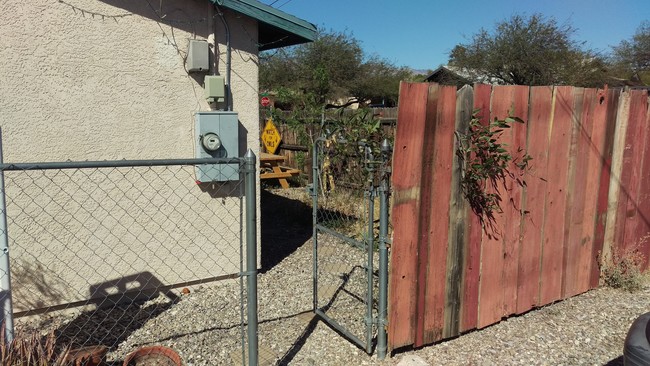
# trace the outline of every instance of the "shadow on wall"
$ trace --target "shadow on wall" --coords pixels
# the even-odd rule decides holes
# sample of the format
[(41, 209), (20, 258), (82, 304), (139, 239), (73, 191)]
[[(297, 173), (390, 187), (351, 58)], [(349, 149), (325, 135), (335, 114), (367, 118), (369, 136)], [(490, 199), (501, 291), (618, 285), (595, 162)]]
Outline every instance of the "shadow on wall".
[[(96, 299), (91, 301), (97, 303), (97, 308), (80, 314), (72, 321), (60, 326), (55, 333), (58, 339), (71, 344), (73, 348), (91, 345), (103, 345), (110, 348), (114, 348), (128, 338), (131, 333), (143, 326), (146, 322), (162, 313), (180, 299), (166, 287), (150, 271), (136, 274), (90, 286), (90, 293)], [(162, 294), (168, 299), (164, 301), (154, 301), (145, 305), (146, 300), (155, 298)]]
[[(174, 34), (174, 29), (181, 30), (206, 40), (212, 32), (210, 18), (210, 9), (213, 5), (209, 1), (201, 0), (171, 0), (159, 1), (145, 0), (141, 1), (125, 0), (100, 0), (101, 2), (116, 8), (122, 9), (129, 13), (117, 15), (96, 13), (84, 9), (89, 3), (85, 0), (59, 0), (60, 3), (70, 7), (70, 12), (76, 15), (84, 13), (88, 16), (93, 16), (106, 21), (114, 21), (119, 23), (120, 19), (132, 14), (147, 18), (157, 23), (171, 28), (168, 33), (161, 27), (164, 36), (168, 38), (169, 43), (180, 49), (186, 49), (187, 38), (178, 39)], [(232, 30), (231, 39), (234, 52), (241, 51), (257, 54), (258, 46), (251, 35), (247, 34), (244, 25), (235, 27), (233, 23), (228, 25)], [(215, 23), (217, 27), (217, 37), (220, 43), (226, 43), (225, 31), (223, 23), (219, 16), (215, 14)], [(239, 18), (237, 15), (228, 17), (233, 12), (224, 8), (219, 8), (226, 17), (226, 21)], [(184, 55), (185, 51), (180, 53)]]
[(79, 16), (87, 16), (97, 18), (106, 21), (112, 21), (119, 23), (121, 19), (134, 15), (145, 17), (154, 21), (207, 39), (209, 33), (208, 22), (207, 1), (198, 1), (172, 0), (158, 1), (146, 0), (142, 1), (122, 0), (100, 0), (101, 2), (119, 9), (123, 9), (127, 13), (109, 12), (104, 13), (89, 7), (88, 1), (82, 0), (59, 0), (59, 3), (69, 6), (71, 14)]
[(19, 313), (23, 311), (37, 311), (41, 309), (45, 309), (54, 304), (61, 304), (70, 298), (70, 290), (68, 285), (54, 272), (46, 268), (40, 263), (35, 260), (31, 261), (21, 258), (14, 259), (11, 266), (12, 284), (13, 311)]

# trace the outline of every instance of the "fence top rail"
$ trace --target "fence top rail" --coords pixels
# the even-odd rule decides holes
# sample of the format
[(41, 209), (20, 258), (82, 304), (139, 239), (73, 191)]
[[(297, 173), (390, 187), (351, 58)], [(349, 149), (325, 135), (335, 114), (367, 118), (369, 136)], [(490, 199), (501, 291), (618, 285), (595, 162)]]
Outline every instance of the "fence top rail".
[(25, 163), (8, 163), (0, 164), (0, 171), (40, 170), (57, 169), (103, 168), (132, 167), (172, 166), (186, 166), (197, 165), (220, 164), (238, 164), (242, 165), (246, 162), (244, 158), (194, 158), (192, 159), (163, 159), (141, 160), (114, 160), (92, 161), (77, 161), (55, 162)]

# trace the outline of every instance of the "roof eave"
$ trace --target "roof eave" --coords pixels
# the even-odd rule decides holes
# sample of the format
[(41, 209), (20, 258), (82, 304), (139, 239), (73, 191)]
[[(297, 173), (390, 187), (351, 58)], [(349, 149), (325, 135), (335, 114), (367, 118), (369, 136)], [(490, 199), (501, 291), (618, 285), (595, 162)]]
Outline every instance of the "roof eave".
[(259, 51), (266, 50), (314, 41), (316, 37), (317, 30), (315, 25), (277, 9), (271, 7), (255, 0), (209, 0), (216, 5), (226, 8), (256, 19), (260, 24), (258, 31), (258, 35)]

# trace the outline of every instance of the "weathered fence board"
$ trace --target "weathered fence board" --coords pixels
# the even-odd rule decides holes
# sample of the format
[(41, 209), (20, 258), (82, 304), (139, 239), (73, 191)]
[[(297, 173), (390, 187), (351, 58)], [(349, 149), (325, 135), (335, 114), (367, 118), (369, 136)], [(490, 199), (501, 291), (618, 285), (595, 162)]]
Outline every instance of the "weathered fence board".
[(389, 291), (390, 301), (389, 316), (391, 320), (388, 325), (392, 346), (397, 347), (414, 344), (415, 338), (415, 325), (417, 271), (418, 259), (414, 253), (418, 253), (419, 237), (419, 222), (416, 218), (420, 215), (422, 163), (427, 102), (430, 87), (426, 84), (404, 84), (400, 85), (400, 94), (405, 102), (399, 109), (398, 119), (404, 123), (396, 132), (396, 139), (394, 149), (392, 183), (394, 193), (392, 213), (393, 233), (393, 240), (401, 243), (391, 248), (390, 284)]
[(549, 143), (549, 122), (551, 118), (551, 109), (547, 107), (551, 104), (553, 95), (551, 87), (542, 86), (531, 88), (529, 117), (528, 122), (527, 151), (532, 158), (526, 180), (527, 184), (523, 208), (526, 213), (523, 221), (522, 246), (519, 262), (517, 313), (522, 313), (531, 309), (539, 304), (540, 276), (540, 260), (545, 220), (545, 204), (547, 193), (547, 170)]
[(581, 244), (583, 224), (583, 219), (586, 203), (586, 192), (589, 188), (586, 184), (588, 179), (587, 168), (589, 157), (587, 147), (591, 137), (591, 119), (588, 118), (590, 101), (585, 99), (585, 90), (581, 88), (574, 88), (574, 109), (572, 127), (571, 152), (569, 156), (570, 165), (568, 179), (566, 222), (566, 228), (564, 254), (564, 264), (562, 282), (562, 297), (572, 296), (576, 294), (577, 282), (580, 277), (579, 264), (580, 255), (586, 242)]
[[(460, 189), (451, 189), (450, 212), (449, 249), (447, 253), (446, 298), (444, 317), (443, 338), (451, 337), (459, 334), (462, 320), (462, 307), (464, 299), (462, 294), (470, 291), (474, 294), (475, 290), (466, 287), (466, 273), (472, 270), (467, 268), (465, 264), (470, 262), (467, 257), (470, 251), (468, 247), (469, 226), (467, 222), (469, 207)], [(472, 117), (473, 107), (473, 89), (467, 85), (458, 91), (456, 105), (455, 128), (459, 136), (467, 134)], [(457, 187), (461, 184), (462, 172), (462, 162), (458, 155), (454, 153), (452, 169), (451, 187)], [(455, 143), (461, 144), (457, 137)]]
[(427, 325), (433, 332), (435, 325), (433, 319), (436, 313), (435, 304), (435, 288), (439, 283), (439, 279), (434, 280), (429, 277), (429, 273), (435, 271), (435, 266), (429, 266), (431, 258), (429, 254), (433, 252), (434, 244), (437, 239), (429, 221), (434, 212), (433, 202), (435, 195), (434, 173), (435, 151), (435, 140), (437, 124), (437, 111), (440, 88), (437, 84), (430, 84), (428, 90), (425, 125), (423, 131), (424, 141), (422, 149), (422, 163), (419, 168), (421, 177), (420, 186), (420, 215), (418, 219), (418, 233), (419, 238), (417, 250), (418, 260), (417, 266), (416, 321), (414, 345), (418, 346), (424, 344), (424, 330)]
[[(504, 305), (502, 317), (516, 313), (517, 298), (518, 272), (519, 268), (518, 264), (521, 250), (522, 208), (522, 200), (523, 190), (521, 185), (515, 179), (526, 179), (522, 177), (509, 177), (506, 182), (506, 188), (503, 206), (505, 220), (503, 238), (504, 242), (503, 293)], [(510, 128), (511, 138), (508, 144), (507, 149), (517, 162), (521, 162), (526, 151), (526, 124), (528, 117), (529, 86), (514, 86), (512, 92), (512, 103), (506, 115), (500, 116), (500, 118), (505, 118), (509, 115), (520, 117), (525, 123), (513, 123)]]
[[(604, 106), (604, 112), (601, 108), (596, 116), (597, 120), (604, 117), (603, 128), (605, 136), (602, 150), (593, 152), (598, 156), (601, 161), (599, 172), (600, 179), (597, 202), (596, 225), (593, 244), (592, 258), (600, 258), (606, 251), (604, 247), (609, 199), (608, 200), (610, 186), (612, 165), (612, 158), (616, 125), (616, 119), (620, 94), (620, 90), (606, 90), (598, 92), (599, 103)], [(589, 285), (591, 289), (598, 286), (600, 278), (600, 267), (598, 261), (593, 261), (591, 268), (591, 273)]]
[[(424, 258), (429, 267), (420, 266), (421, 270), (426, 268), (426, 278), (424, 324), (422, 332), (422, 343), (415, 342), (416, 346), (429, 344), (442, 338), (446, 300), (446, 263), (449, 234), (452, 167), (454, 155), (454, 139), (456, 104), (456, 86), (441, 86), (437, 93), (434, 119), (435, 125), (433, 134), (426, 134), (425, 138), (433, 142), (432, 150), (433, 160), (430, 166), (423, 167), (428, 173), (432, 173), (431, 196), (431, 215), (424, 217), (422, 223), (428, 228), (427, 233), (429, 241), (428, 246), (428, 257)], [(432, 266), (432, 262), (439, 265)]]
[(584, 168), (578, 164), (577, 177), (582, 179), (576, 184), (576, 188), (584, 187), (584, 210), (578, 212), (574, 206), (574, 216), (580, 221), (571, 228), (577, 241), (570, 241), (568, 245), (577, 248), (573, 253), (575, 261), (571, 261), (573, 265), (573, 281), (565, 281), (565, 297), (572, 296), (587, 291), (590, 287), (591, 266), (597, 259), (593, 251), (596, 225), (599, 185), (600, 181), (600, 168), (603, 163), (601, 156), (604, 146), (605, 128), (604, 113), (606, 105), (600, 103), (597, 89), (586, 89), (584, 93), (583, 111), (579, 131), (581, 149), (578, 153), (578, 158), (585, 160)]
[[(607, 260), (613, 252), (634, 248), (647, 257), (650, 253), (650, 186), (644, 181), (650, 174), (650, 116), (647, 91), (596, 90), (567, 87), (476, 86), (458, 91), (435, 85), (403, 83), (400, 92), (399, 122), (395, 141), (393, 182), (395, 191), (393, 210), (394, 234), (391, 257), (389, 339), (391, 348), (411, 345), (420, 346), (498, 322), (505, 316), (526, 311), (585, 291), (598, 285), (600, 256)], [(503, 212), (495, 214), (493, 226), (484, 228), (463, 198), (459, 183), (462, 176), (461, 162), (455, 155), (454, 131), (465, 133), (469, 125), (472, 107), (480, 109), (478, 116), (483, 124), (512, 115), (523, 119), (526, 124), (515, 124), (499, 138), (515, 158), (526, 152), (533, 158), (523, 177), (526, 183), (523, 187), (510, 177), (499, 191)]]
[(545, 229), (544, 245), (542, 254), (540, 302), (546, 304), (561, 299), (564, 258), (564, 240), (566, 221), (567, 192), (569, 157), (571, 141), (572, 119), (574, 108), (573, 87), (556, 87), (552, 106), (553, 114), (551, 122), (549, 157), (548, 161), (547, 186), (548, 190), (545, 210), (547, 214)]
[(643, 162), (641, 166), (641, 178), (638, 196), (638, 214), (637, 229), (633, 236), (638, 242), (640, 252), (646, 254), (644, 266), (648, 267), (648, 262), (650, 259), (650, 234), (650, 184), (646, 181), (650, 175), (650, 107), (648, 104), (648, 98), (646, 98), (645, 109), (646, 109), (645, 124), (645, 138), (643, 141), (645, 144), (643, 151)]
[[(646, 121), (646, 115), (648, 108), (648, 99), (646, 94), (639, 90), (630, 91), (630, 106), (629, 119), (632, 123), (628, 123), (628, 129), (626, 149), (625, 154), (629, 154), (628, 167), (629, 175), (624, 175), (630, 179), (624, 183), (622, 190), (626, 200), (625, 207), (623, 240), (620, 247), (624, 251), (638, 250), (641, 244), (637, 235), (637, 230), (642, 223), (642, 218), (639, 211), (640, 195), (642, 185), (647, 185), (648, 175), (644, 177), (642, 169), (632, 169), (632, 167), (642, 167), (645, 147), (644, 143), (647, 139), (646, 132), (648, 128)], [(625, 171), (626, 166), (622, 167)]]
[[(468, 208), (466, 214), (468, 218), (466, 222), (469, 223), (467, 245), (467, 250), (464, 281), (464, 290), (462, 306), (462, 319), (460, 331), (463, 332), (477, 327), (478, 321), (478, 311), (479, 287), (481, 272), (481, 257), (482, 239), (483, 231), (477, 216)], [(479, 111), (477, 117), (483, 125), (489, 123), (489, 115), (491, 95), (491, 86), (480, 84), (474, 86), (474, 109)]]
[[(503, 274), (505, 262), (505, 257), (503, 234), (505, 219), (503, 215), (494, 214), (493, 228), (488, 229), (483, 239), (481, 259), (481, 270), (479, 300), (479, 308), (478, 327), (481, 328), (493, 324), (502, 318), (504, 310), (504, 291)], [(505, 119), (513, 102), (513, 87), (508, 86), (504, 87), (493, 88), (490, 115), (490, 122), (497, 118)], [(498, 140), (499, 143), (510, 144), (511, 138), (511, 131), (505, 131)], [(488, 193), (499, 193), (495, 187), (488, 185)], [(501, 196), (505, 198), (505, 193), (501, 187)]]

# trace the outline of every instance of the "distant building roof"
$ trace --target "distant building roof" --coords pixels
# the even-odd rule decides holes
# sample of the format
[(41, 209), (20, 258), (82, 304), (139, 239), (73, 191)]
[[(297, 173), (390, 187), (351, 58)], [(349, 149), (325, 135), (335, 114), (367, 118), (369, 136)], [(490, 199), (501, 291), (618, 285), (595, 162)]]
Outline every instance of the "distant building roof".
[(218, 6), (230, 9), (255, 19), (259, 22), (258, 29), (258, 35), (259, 51), (268, 50), (298, 44), (310, 42), (316, 40), (316, 26), (306, 21), (255, 0), (209, 0)]
[(473, 70), (469, 70), (448, 65), (444, 65), (433, 71), (425, 80), (428, 82), (436, 82), (445, 85), (456, 85), (460, 87), (464, 85), (470, 85), (475, 83), (492, 84), (501, 84), (500, 80), (479, 73)]

